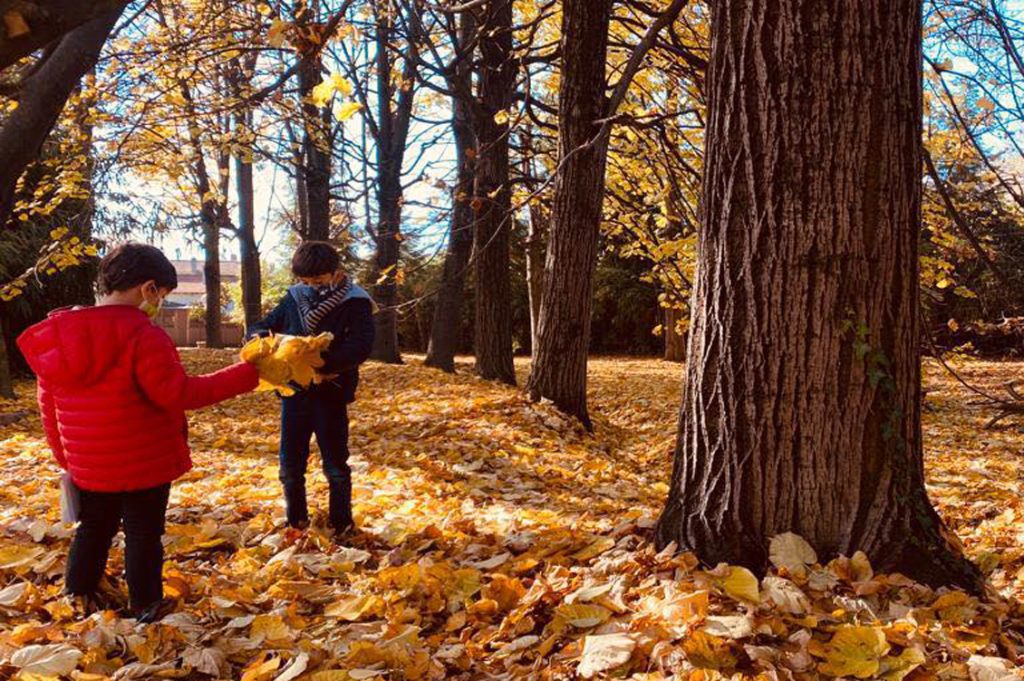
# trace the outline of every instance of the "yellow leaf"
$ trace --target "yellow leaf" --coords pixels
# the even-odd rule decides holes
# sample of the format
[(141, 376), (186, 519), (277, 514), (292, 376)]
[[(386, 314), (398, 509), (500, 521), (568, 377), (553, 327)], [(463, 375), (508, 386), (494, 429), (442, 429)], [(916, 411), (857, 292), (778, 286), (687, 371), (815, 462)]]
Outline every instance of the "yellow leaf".
[(689, 661), (695, 666), (716, 669), (727, 669), (735, 666), (737, 662), (736, 658), (730, 652), (727, 641), (698, 630), (692, 632), (683, 643), (683, 649)]
[(251, 625), (250, 634), (253, 639), (259, 641), (271, 641), (287, 639), (291, 637), (293, 633), (291, 629), (283, 620), (280, 616), (272, 615), (257, 615)]
[(316, 672), (304, 677), (304, 681), (348, 681), (350, 677), (346, 670), (325, 670)]
[(736, 599), (759, 603), (760, 599), (758, 580), (748, 569), (737, 566), (729, 566), (728, 575), (719, 581), (721, 588), (730, 596)]
[(281, 658), (277, 656), (273, 656), (265, 660), (266, 654), (263, 654), (243, 670), (241, 681), (268, 681), (274, 674), (280, 666)]
[(335, 91), (335, 87), (333, 81), (329, 79), (321, 82), (313, 88), (310, 95), (310, 99), (315, 106), (322, 107), (329, 102)]
[(287, 34), (290, 24), (275, 18), (268, 31), (267, 38), (268, 44), (273, 47), (278, 48), (282, 47), (286, 40)]
[(881, 677), (889, 681), (901, 681), (909, 674), (926, 661), (926, 656), (917, 648), (911, 647), (905, 649), (899, 656), (889, 656), (883, 659), (880, 671)]
[(351, 596), (335, 602), (325, 608), (324, 615), (328, 617), (334, 617), (351, 622), (360, 621), (368, 615), (375, 615), (379, 613), (383, 604), (378, 596), (371, 595)]
[(354, 90), (351, 82), (346, 78), (336, 73), (331, 75), (331, 81), (335, 90), (346, 96), (351, 96)]
[(611, 549), (615, 544), (615, 540), (609, 537), (599, 537), (586, 547), (572, 555), (572, 558), (580, 562), (589, 560)]
[(842, 625), (825, 646), (824, 654), (825, 662), (819, 666), (819, 670), (826, 675), (838, 677), (851, 676), (858, 678), (870, 678), (876, 676), (880, 668), (880, 662), (889, 650), (889, 645), (881, 627), (853, 625)]
[(603, 623), (611, 617), (611, 611), (599, 605), (589, 604), (564, 604), (555, 609), (556, 617), (577, 628), (590, 628)]
[(43, 553), (43, 549), (37, 546), (15, 545), (12, 545), (0, 548), (0, 569), (8, 569), (25, 566), (31, 563)]
[(3, 20), (5, 25), (8, 39), (12, 39), (30, 33), (31, 30), (21, 13), (15, 10), (9, 10), (3, 14)]
[(337, 120), (343, 122), (349, 120), (358, 112), (362, 109), (362, 105), (356, 102), (350, 101), (336, 108), (334, 112), (334, 115)]
[(499, 125), (505, 125), (509, 122), (510, 118), (510, 114), (507, 110), (503, 110), (498, 112), (494, 116), (494, 121)]

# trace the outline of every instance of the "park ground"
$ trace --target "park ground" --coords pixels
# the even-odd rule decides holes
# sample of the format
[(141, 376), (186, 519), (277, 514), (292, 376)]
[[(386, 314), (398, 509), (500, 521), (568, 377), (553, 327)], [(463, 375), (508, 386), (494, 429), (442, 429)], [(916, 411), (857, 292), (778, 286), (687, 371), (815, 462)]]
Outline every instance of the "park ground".
[[(548, 405), (531, 405), (520, 391), (480, 381), (463, 362), (456, 377), (429, 370), (414, 356), (403, 366), (366, 365), (358, 403), (351, 407), (355, 510), (363, 532), (349, 547), (336, 547), (316, 525), (308, 534), (284, 530), (276, 466), (277, 400), (270, 394), (252, 394), (193, 415), (189, 421), (196, 468), (173, 487), (166, 544), (165, 589), (180, 600), (178, 612), (147, 628), (108, 612), (77, 621), (59, 596), (60, 573), (71, 532), (59, 522), (55, 466), (43, 441), (28, 381), (19, 384), (21, 399), (0, 409), (31, 409), (33, 416), (0, 432), (0, 679), (19, 672), (23, 678), (162, 678), (337, 681), (346, 679), (569, 678), (576, 674), (645, 679), (787, 678), (1010, 679), (1022, 657), (1024, 574), (1024, 422), (1010, 420), (986, 431), (991, 413), (935, 363), (925, 365), (926, 466), (931, 497), (968, 552), (989, 573), (992, 592), (981, 601), (960, 592), (933, 591), (897, 576), (875, 575), (861, 557), (811, 565), (795, 539), (780, 543), (780, 569), (759, 582), (739, 568), (699, 569), (691, 557), (655, 553), (648, 532), (667, 490), (681, 382), (681, 366), (648, 359), (597, 358), (591, 365), (591, 408), (596, 417), (596, 435), (588, 436)], [(957, 369), (971, 383), (994, 391), (1024, 374), (1024, 364), (969, 362)], [(191, 371), (211, 370), (231, 360), (228, 351), (184, 351)], [(314, 454), (310, 501), (322, 525), (327, 493)], [(111, 565), (118, 572), (123, 556), (116, 546)], [(518, 364), (521, 383), (529, 365)]]

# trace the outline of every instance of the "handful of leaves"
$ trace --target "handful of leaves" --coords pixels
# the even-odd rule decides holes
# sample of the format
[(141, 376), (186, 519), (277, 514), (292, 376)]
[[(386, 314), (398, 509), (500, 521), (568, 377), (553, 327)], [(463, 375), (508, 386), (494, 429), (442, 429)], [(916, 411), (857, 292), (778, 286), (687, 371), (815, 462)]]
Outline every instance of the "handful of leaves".
[(325, 376), (317, 372), (325, 363), (321, 355), (328, 347), (333, 338), (332, 333), (322, 333), (316, 336), (271, 335), (252, 339), (241, 349), (241, 359), (256, 366), (260, 377), (258, 391), (276, 391), (284, 395), (293, 395), (297, 388), (306, 388), (323, 380)]

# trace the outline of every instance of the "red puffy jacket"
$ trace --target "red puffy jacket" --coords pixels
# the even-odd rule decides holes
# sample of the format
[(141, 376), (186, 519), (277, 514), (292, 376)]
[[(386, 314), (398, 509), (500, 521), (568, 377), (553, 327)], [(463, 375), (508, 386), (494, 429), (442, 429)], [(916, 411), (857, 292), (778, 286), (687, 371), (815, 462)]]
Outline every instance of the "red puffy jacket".
[(40, 409), (47, 439), (59, 464), (69, 471), (75, 484), (86, 490), (104, 492), (141, 490), (173, 481), (192, 468), (184, 411), (210, 405), (253, 389), (259, 381), (256, 368), (244, 362), (205, 376), (187, 376), (171, 338), (140, 310), (130, 306), (112, 305), (59, 310), (24, 332), (16, 341), (38, 379)]

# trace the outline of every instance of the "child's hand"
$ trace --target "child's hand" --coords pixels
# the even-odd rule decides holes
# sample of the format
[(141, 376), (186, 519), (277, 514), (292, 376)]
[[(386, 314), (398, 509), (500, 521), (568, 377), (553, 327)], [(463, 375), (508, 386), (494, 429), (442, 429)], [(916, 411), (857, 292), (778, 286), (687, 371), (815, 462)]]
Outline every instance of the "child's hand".
[(255, 364), (260, 360), (273, 354), (274, 351), (277, 346), (277, 340), (273, 335), (264, 337), (254, 337), (244, 345), (240, 352), (240, 356), (243, 361), (248, 363)]
[(313, 337), (277, 336), (251, 340), (242, 350), (242, 359), (255, 365), (258, 369), (261, 381), (258, 390), (275, 390), (284, 394), (291, 394), (294, 390), (294, 385), (304, 388), (319, 382), (321, 378), (315, 370), (325, 364), (320, 354), (329, 346), (333, 335), (326, 333)]

